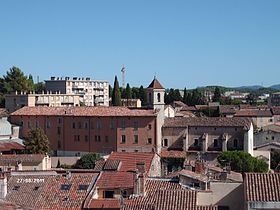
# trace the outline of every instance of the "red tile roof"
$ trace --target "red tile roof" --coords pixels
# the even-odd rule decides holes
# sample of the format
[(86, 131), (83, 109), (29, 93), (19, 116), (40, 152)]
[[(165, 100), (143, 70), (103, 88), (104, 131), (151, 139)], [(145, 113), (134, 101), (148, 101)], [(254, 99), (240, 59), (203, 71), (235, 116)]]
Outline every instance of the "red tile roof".
[(245, 188), (245, 197), (246, 201), (253, 202), (253, 201), (262, 202), (279, 202), (280, 200), (280, 173), (271, 174), (267, 173), (246, 173), (245, 176), (245, 180), (244, 184)]
[(108, 209), (116, 208), (120, 209), (121, 205), (120, 207), (120, 200), (114, 199), (92, 199), (90, 203), (88, 208), (95, 209), (106, 209), (110, 208)]
[(250, 109), (243, 109), (241, 110), (237, 110), (234, 116), (237, 117), (272, 117), (272, 114), (270, 110), (266, 110)]
[(126, 189), (133, 188), (134, 186), (134, 173), (130, 172), (114, 171), (104, 171), (102, 172), (101, 172), (96, 184), (97, 187), (103, 189)]
[(214, 206), (210, 205), (212, 206), (196, 206), (196, 210), (218, 210), (218, 206)]
[(136, 164), (140, 162), (144, 162), (146, 171), (148, 172), (150, 169), (151, 164), (154, 157), (154, 153), (135, 152), (112, 152), (108, 159), (109, 160), (120, 160), (121, 162), (121, 167), (120, 165), (119, 171), (135, 171), (136, 169)]
[(148, 88), (159, 89), (164, 89), (164, 88), (156, 78), (153, 79), (153, 80), (148, 87)]
[(7, 140), (9, 141), (4, 140), (6, 141), (0, 141), (0, 151), (4, 151), (19, 150), (23, 150), (26, 148), (23, 145), (16, 142), (11, 141)]
[(0, 164), (3, 165), (9, 164), (13, 164), (19, 161), (21, 161), (23, 163), (38, 163), (42, 161), (44, 159), (45, 155), (41, 154), (15, 154), (11, 155), (0, 155)]
[(166, 118), (163, 126), (166, 127), (186, 127), (190, 126), (197, 127), (244, 127), (242, 128), (248, 130), (250, 129), (251, 121), (247, 118), (236, 118), (216, 117), (191, 117), (187, 118), (181, 117), (177, 117), (173, 118)]
[[(24, 173), (18, 172), (11, 176), (8, 182), (8, 193), (5, 199), (7, 201), (15, 203), (21, 206), (25, 209), (73, 209), (81, 209), (84, 201), (90, 189), (91, 184), (95, 182), (98, 174), (94, 173), (71, 173), (71, 176), (67, 176), (60, 174), (56, 174), (55, 172), (50, 175), (49, 172), (30, 172)], [(49, 174), (47, 175), (41, 175), (43, 174)]]
[(166, 150), (162, 150), (160, 154), (161, 158), (186, 158), (186, 153), (187, 152), (183, 151), (170, 150), (168, 151)]
[(41, 115), (48, 116), (89, 116), (104, 117), (109, 116), (107, 117), (114, 116), (128, 116), (132, 117), (145, 116), (155, 116), (155, 112), (153, 110), (147, 109), (130, 109), (126, 107), (104, 107), (100, 106), (96, 107), (88, 107), (84, 106), (80, 107), (45, 107), (39, 106), (37, 107), (24, 107), (12, 113), (11, 116), (23, 116), (21, 115), (30, 116), (43, 116)]

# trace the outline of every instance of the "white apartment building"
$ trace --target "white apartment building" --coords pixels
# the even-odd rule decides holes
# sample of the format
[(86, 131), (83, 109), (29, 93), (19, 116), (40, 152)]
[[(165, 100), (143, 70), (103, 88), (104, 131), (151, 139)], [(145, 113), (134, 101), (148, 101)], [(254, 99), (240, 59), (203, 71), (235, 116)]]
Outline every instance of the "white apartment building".
[(84, 78), (74, 77), (72, 78), (68, 77), (62, 78), (64, 77), (52, 77), (50, 78), (52, 79), (44, 81), (46, 82), (46, 90), (49, 91), (58, 92), (66, 94), (76, 94), (80, 95), (80, 102), (87, 106), (109, 106), (109, 83), (108, 81), (100, 80), (92, 80), (88, 77)]

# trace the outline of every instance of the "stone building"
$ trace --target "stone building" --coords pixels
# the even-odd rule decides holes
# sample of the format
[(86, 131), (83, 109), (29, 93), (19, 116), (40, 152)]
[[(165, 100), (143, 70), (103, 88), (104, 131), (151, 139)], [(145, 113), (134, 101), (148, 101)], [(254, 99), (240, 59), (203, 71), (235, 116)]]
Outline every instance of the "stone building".
[(39, 106), (58, 107), (65, 106), (63, 107), (74, 106), (80, 106), (80, 96), (76, 94), (65, 94), (57, 93), (45, 92), (47, 93), (42, 92), (41, 94), (35, 93), (22, 93), (18, 94), (17, 92), (14, 94), (7, 94), (5, 97), (5, 107), (9, 112), (13, 112), (25, 106), (31, 106), (29, 107)]

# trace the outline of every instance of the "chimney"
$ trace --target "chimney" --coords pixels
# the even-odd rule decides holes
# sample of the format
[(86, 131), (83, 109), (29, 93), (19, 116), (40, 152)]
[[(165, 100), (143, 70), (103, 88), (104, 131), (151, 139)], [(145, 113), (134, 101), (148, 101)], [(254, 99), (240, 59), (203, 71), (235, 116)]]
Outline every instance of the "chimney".
[(139, 162), (137, 163), (136, 164), (136, 168), (135, 179), (134, 190), (134, 194), (140, 195), (144, 195), (145, 193), (145, 163), (143, 162)]
[(5, 173), (1, 173), (0, 176), (0, 199), (4, 199), (6, 197), (7, 193), (7, 178)]
[(21, 171), (22, 169), (22, 162), (21, 161), (17, 161), (15, 168), (15, 171)]
[(200, 160), (196, 160), (195, 163), (195, 173), (201, 174), (205, 172), (205, 168), (204, 163)]

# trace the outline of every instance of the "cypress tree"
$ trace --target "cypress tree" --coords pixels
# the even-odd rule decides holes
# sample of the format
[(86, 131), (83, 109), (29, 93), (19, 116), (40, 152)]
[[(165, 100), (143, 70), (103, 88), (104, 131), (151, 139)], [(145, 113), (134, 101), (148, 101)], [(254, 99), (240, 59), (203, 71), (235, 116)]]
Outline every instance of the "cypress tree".
[(112, 97), (112, 105), (115, 106), (121, 106), (121, 95), (119, 87), (119, 85), (118, 80), (116, 75), (115, 77), (113, 90)]

